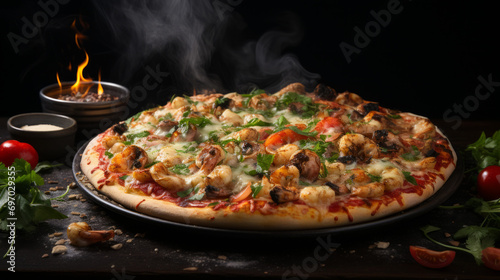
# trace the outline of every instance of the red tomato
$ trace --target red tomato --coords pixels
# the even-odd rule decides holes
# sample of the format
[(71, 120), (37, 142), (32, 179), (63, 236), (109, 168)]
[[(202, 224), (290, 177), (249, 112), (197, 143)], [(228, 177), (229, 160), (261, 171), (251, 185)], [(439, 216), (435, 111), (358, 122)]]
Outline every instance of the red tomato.
[(259, 130), (259, 139), (260, 141), (265, 140), (269, 137), (273, 130), (268, 128), (263, 128)]
[(491, 269), (500, 271), (500, 248), (488, 247), (482, 250), (482, 260), (485, 266)]
[(445, 267), (452, 263), (455, 257), (455, 251), (448, 250), (444, 251), (435, 251), (425, 248), (417, 246), (410, 246), (410, 252), (413, 258), (420, 264), (426, 267), (433, 268), (440, 268)]
[(14, 140), (9, 140), (4, 142), (0, 146), (0, 162), (4, 163), (6, 166), (10, 166), (14, 161), (17, 158), (26, 160), (31, 166), (33, 170), (38, 163), (39, 157), (37, 152), (30, 144), (21, 142)]
[(343, 123), (338, 118), (334, 117), (325, 117), (325, 118), (318, 122), (315, 127), (314, 130), (319, 132), (320, 133), (337, 132), (341, 130), (343, 126)]
[(478, 192), (481, 197), (486, 200), (494, 200), (500, 198), (500, 166), (494, 165), (485, 168), (479, 173), (477, 181), (478, 187)]
[(288, 144), (308, 138), (308, 136), (302, 135), (290, 129), (285, 129), (278, 132), (272, 134), (268, 137), (267, 138), (264, 144), (266, 148), (276, 149), (283, 145)]

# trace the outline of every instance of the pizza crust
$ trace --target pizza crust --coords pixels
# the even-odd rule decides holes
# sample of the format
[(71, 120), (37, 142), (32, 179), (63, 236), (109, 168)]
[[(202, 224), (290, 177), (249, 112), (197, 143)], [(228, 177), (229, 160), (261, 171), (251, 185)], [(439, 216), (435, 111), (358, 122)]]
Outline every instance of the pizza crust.
[[(247, 230), (296, 230), (329, 228), (357, 224), (382, 218), (416, 206), (426, 200), (438, 191), (455, 170), (457, 155), (450, 145), (453, 153), (454, 163), (449, 165), (443, 172), (444, 180), (438, 177), (434, 186), (426, 186), (421, 195), (413, 193), (403, 193), (399, 202), (395, 200), (388, 204), (377, 205), (373, 203), (371, 207), (348, 207), (348, 213), (343, 212), (337, 213), (329, 212), (323, 213), (311, 207), (289, 203), (291, 207), (280, 207), (278, 211), (271, 214), (263, 214), (258, 211), (251, 212), (247, 208), (234, 212), (228, 208), (220, 209), (216, 211), (209, 207), (202, 208), (194, 207), (180, 207), (174, 203), (131, 192), (126, 192), (124, 187), (116, 183), (102, 186), (99, 191), (114, 201), (131, 210), (154, 217), (178, 223), (216, 228)], [(103, 170), (97, 169), (100, 154), (93, 149), (99, 146), (99, 135), (89, 142), (83, 153), (80, 168), (93, 186), (99, 186), (99, 181), (105, 177)]]

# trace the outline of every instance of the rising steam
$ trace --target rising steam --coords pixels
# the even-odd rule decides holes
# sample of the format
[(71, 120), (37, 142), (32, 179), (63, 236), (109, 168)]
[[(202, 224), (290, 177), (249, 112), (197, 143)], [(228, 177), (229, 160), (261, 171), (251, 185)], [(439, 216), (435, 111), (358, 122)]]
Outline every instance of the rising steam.
[(300, 82), (309, 87), (313, 87), (320, 76), (304, 69), (294, 55), (284, 52), (290, 47), (296, 46), (301, 40), (303, 33), (297, 19), (291, 13), (279, 18), (285, 22), (278, 27), (274, 27), (256, 39), (252, 39), (241, 37), (246, 26), (236, 9), (231, 11), (221, 10), (215, 2), (224, 0), (206, 1), (190, 1), (184, 0), (162, 1), (98, 1), (94, 3), (100, 18), (105, 19), (117, 50), (124, 55), (117, 62), (117, 74), (127, 80), (148, 61), (155, 60), (168, 66), (170, 73), (181, 87), (193, 89), (204, 89), (220, 91), (238, 91), (256, 87), (274, 91), (291, 82)]

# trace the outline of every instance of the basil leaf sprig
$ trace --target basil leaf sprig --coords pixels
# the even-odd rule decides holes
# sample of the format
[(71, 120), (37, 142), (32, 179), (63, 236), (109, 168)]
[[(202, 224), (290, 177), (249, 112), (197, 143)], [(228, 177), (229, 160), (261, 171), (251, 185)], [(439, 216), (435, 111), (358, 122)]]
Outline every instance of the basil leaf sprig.
[(319, 104), (314, 102), (312, 98), (304, 95), (299, 94), (295, 92), (287, 92), (278, 99), (275, 106), (280, 110), (287, 108), (293, 103), (299, 103), (304, 106), (300, 109), (299, 115), (300, 114), (302, 118), (310, 118), (316, 114), (319, 110)]
[(246, 172), (249, 175), (255, 176), (256, 175), (269, 175), (269, 169), (274, 159), (274, 154), (258, 154), (257, 157), (257, 165), (255, 170), (253, 170)]
[(428, 239), (439, 245), (450, 249), (463, 251), (471, 254), (474, 258), (477, 264), (482, 264), (482, 250), (488, 247), (494, 247), (496, 242), (500, 240), (500, 199), (491, 201), (485, 201), (479, 198), (473, 197), (464, 204), (463, 205), (449, 206), (439, 206), (443, 209), (458, 209), (463, 208), (471, 210), (478, 214), (484, 218), (480, 225), (472, 225), (466, 226), (460, 229), (453, 235), (453, 239), (458, 240), (465, 240), (465, 248), (461, 247), (444, 244), (430, 237), (429, 233), (440, 230), (440, 228), (434, 226), (428, 225), (420, 229)]
[(470, 151), (472, 155), (477, 164), (475, 170), (479, 171), (491, 165), (500, 165), (500, 130), (498, 130), (490, 137), (486, 137), (486, 135), (483, 131), (482, 133), (477, 141), (467, 146), (466, 151)]
[(179, 123), (179, 131), (184, 134), (186, 134), (189, 129), (190, 124), (191, 124), (199, 128), (202, 128), (208, 125), (212, 124), (212, 122), (207, 117), (203, 116), (198, 116), (200, 117), (186, 117), (180, 120)]
[(9, 168), (0, 162), (0, 231), (7, 231), (9, 223), (8, 218), (16, 218), (15, 226), (16, 230), (33, 231), (39, 223), (51, 219), (64, 219), (68, 217), (51, 206), (51, 200), (56, 199), (61, 199), (68, 193), (69, 187), (64, 195), (53, 198), (48, 198), (38, 187), (45, 184), (44, 180), (37, 172), (47, 169), (53, 166), (44, 162), (39, 163), (35, 169), (31, 169), (31, 165), (26, 161), (22, 159), (16, 159)]

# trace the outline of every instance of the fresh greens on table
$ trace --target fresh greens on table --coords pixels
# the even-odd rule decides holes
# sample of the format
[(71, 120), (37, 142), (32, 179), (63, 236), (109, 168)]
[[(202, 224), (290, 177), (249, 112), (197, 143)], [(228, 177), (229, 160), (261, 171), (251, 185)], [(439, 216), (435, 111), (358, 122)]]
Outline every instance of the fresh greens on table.
[[(500, 249), (494, 247), (500, 240), (500, 198), (488, 200), (481, 197), (481, 180), (478, 180), (478, 197), (473, 197), (468, 200), (462, 205), (448, 206), (441, 206), (440, 209), (468, 209), (484, 218), (479, 225), (465, 225), (452, 236), (454, 240), (464, 240), (464, 247), (441, 243), (430, 236), (430, 233), (441, 230), (440, 228), (430, 225), (420, 228), (426, 238), (437, 244), (449, 249), (467, 252), (473, 256), (477, 264), (483, 264), (488, 267), (496, 270), (500, 270)], [(465, 151), (470, 153), (475, 162), (474, 167), (468, 171), (474, 171), (470, 176), (475, 177), (487, 168), (500, 164), (500, 130), (489, 137), (483, 132), (477, 141), (467, 146)]]
[(8, 167), (0, 162), (0, 231), (7, 231), (9, 223), (14, 219), (16, 230), (21, 230), (30, 231), (35, 229), (38, 223), (51, 219), (63, 219), (68, 217), (59, 212), (51, 206), (51, 200), (62, 199), (67, 193), (69, 189), (62, 195), (54, 198), (48, 198), (38, 187), (45, 184), (44, 179), (37, 173), (56, 166), (45, 162), (40, 162), (33, 170), (29, 163), (22, 159), (16, 159), (12, 165)]
[(480, 171), (480, 170), (492, 165), (500, 165), (500, 130), (494, 133), (491, 137), (487, 137), (485, 133), (483, 132), (480, 137), (477, 141), (467, 146), (466, 151), (469, 151), (472, 155), (477, 164), (474, 168), (474, 170)]

